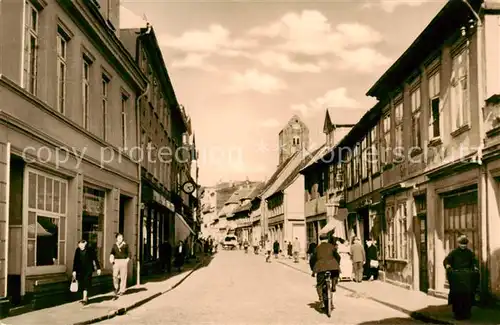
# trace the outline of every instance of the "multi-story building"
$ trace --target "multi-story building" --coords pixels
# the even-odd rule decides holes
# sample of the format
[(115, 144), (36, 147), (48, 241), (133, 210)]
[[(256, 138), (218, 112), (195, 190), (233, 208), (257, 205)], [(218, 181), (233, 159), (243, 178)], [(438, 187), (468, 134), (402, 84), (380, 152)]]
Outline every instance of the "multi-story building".
[(30, 301), (35, 308), (59, 302), (67, 297), (68, 281), (72, 271), (73, 258), (78, 241), (83, 238), (96, 248), (105, 275), (97, 278), (94, 284), (98, 288), (105, 283), (108, 289), (111, 282), (111, 266), (108, 256), (116, 232), (122, 231), (132, 251), (131, 275), (133, 266), (137, 265), (137, 221), (140, 178), (134, 152), (122, 149), (124, 142), (131, 148), (137, 146), (139, 141), (135, 128), (137, 121), (136, 99), (145, 92), (147, 80), (119, 40), (119, 15), (117, 1), (87, 1), (26, 0), (26, 1), (0, 1), (0, 95), (2, 102), (0, 109), (0, 162), (2, 170), (0, 174), (0, 266), (0, 296), (7, 298), (15, 305)]
[[(146, 274), (158, 269), (160, 257), (160, 245), (166, 241), (175, 247), (175, 241), (184, 240), (188, 237), (190, 233), (194, 234), (194, 203), (193, 196), (196, 190), (196, 183), (191, 177), (191, 162), (195, 157), (193, 149), (189, 140), (191, 133), (190, 121), (184, 110), (179, 104), (168, 73), (153, 27), (147, 26), (143, 28), (121, 30), (120, 38), (130, 53), (135, 59), (142, 72), (147, 76), (149, 85), (148, 90), (139, 102), (140, 108), (139, 120), (142, 157), (140, 161), (141, 173), (141, 209), (140, 250), (141, 272)], [(191, 184), (189, 190), (185, 190), (186, 184)]]
[(235, 226), (235, 235), (242, 241), (246, 240), (250, 243), (253, 239), (252, 222), (250, 216), (252, 205), (252, 201), (260, 192), (264, 184), (260, 182), (248, 182), (231, 196), (227, 203), (235, 203), (230, 212), (226, 216), (227, 221)]
[(385, 280), (409, 288), (441, 296), (446, 295), (448, 286), (442, 260), (455, 247), (458, 236), (465, 233), (470, 239), (470, 246), (481, 262), (481, 291), (484, 297), (500, 297), (500, 283), (494, 275), (498, 273), (500, 243), (493, 234), (500, 221), (498, 203), (498, 131), (498, 96), (500, 89), (499, 59), (496, 38), (500, 30), (497, 23), (499, 6), (496, 2), (467, 1), (449, 1), (403, 55), (384, 74), (369, 91), (367, 95), (375, 97), (380, 101), (367, 112), (333, 152), (342, 157), (346, 205), (349, 211), (348, 226), (350, 232), (363, 238), (372, 237), (378, 240)]

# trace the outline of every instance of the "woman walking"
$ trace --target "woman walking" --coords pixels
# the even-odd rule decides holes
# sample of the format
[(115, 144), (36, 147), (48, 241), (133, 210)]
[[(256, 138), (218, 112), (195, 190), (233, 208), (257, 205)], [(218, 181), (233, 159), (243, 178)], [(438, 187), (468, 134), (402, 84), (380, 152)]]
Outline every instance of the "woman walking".
[(94, 249), (88, 245), (86, 240), (82, 239), (79, 243), (74, 256), (73, 271), (72, 275), (74, 280), (78, 280), (78, 288), (83, 294), (83, 298), (80, 302), (85, 305), (88, 304), (88, 291), (91, 286), (92, 273), (96, 268), (98, 277), (101, 274), (100, 265), (98, 260)]
[(181, 241), (179, 241), (179, 243), (177, 247), (176, 246), (175, 257), (175, 265), (179, 272), (181, 271), (184, 264), (185, 260), (186, 253), (184, 243)]

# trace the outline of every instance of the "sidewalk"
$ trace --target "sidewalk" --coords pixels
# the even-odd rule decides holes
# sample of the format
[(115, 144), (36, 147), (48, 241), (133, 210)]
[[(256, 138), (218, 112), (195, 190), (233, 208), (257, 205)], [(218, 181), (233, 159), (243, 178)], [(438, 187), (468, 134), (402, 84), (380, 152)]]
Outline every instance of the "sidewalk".
[(161, 276), (149, 277), (144, 280), (145, 283), (139, 286), (129, 287), (125, 295), (116, 300), (112, 300), (114, 296), (113, 292), (108, 293), (91, 297), (87, 306), (83, 306), (78, 302), (74, 302), (54, 307), (34, 311), (17, 316), (4, 318), (0, 322), (3, 325), (44, 325), (48, 324), (57, 325), (76, 325), (93, 324), (125, 313), (148, 302), (153, 299), (174, 289), (195, 271), (210, 262), (210, 256), (198, 262), (194, 261), (184, 267), (185, 271), (173, 275), (169, 277)]
[[(472, 320), (462, 321), (454, 321), (450, 306), (447, 305), (447, 300), (434, 297), (419, 291), (408, 290), (382, 281), (365, 281), (361, 283), (349, 282), (339, 282), (338, 287), (348, 291), (357, 296), (369, 299), (405, 313), (413, 318), (427, 323), (442, 324), (500, 324), (500, 310), (473, 307)], [(301, 259), (299, 263), (295, 263), (291, 260), (281, 258), (278, 262), (306, 274), (310, 277), (311, 273), (308, 263)]]

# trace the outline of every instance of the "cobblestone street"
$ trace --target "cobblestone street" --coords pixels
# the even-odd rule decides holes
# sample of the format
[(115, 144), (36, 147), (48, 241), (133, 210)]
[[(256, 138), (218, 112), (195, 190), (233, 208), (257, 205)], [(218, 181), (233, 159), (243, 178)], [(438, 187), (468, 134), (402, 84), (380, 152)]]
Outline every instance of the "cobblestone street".
[(315, 279), (274, 261), (269, 264), (265, 262), (263, 257), (252, 254), (246, 255), (239, 251), (218, 253), (209, 266), (197, 271), (176, 289), (122, 316), (112, 319), (100, 324), (251, 324), (414, 324), (418, 322), (409, 318), (404, 314), (374, 302), (341, 290), (337, 294), (336, 308), (331, 319), (315, 309), (317, 297), (313, 286)]

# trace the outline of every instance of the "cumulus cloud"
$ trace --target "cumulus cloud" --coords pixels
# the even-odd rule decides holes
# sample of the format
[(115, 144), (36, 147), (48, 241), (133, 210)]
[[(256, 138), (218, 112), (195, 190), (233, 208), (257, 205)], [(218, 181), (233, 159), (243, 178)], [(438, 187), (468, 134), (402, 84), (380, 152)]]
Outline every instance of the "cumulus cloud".
[(313, 73), (318, 73), (324, 70), (328, 65), (327, 61), (321, 60), (314, 62), (297, 62), (291, 59), (289, 55), (285, 53), (270, 50), (261, 52), (256, 55), (257, 60), (265, 66), (278, 68), (284, 71), (294, 73), (306, 72)]
[(292, 105), (291, 110), (300, 112), (303, 116), (307, 116), (315, 112), (323, 111), (327, 108), (332, 108), (355, 109), (362, 107), (357, 101), (349, 96), (345, 87), (338, 88), (327, 91), (324, 95), (305, 103)]
[(222, 26), (217, 24), (211, 24), (207, 30), (189, 30), (177, 37), (169, 35), (164, 35), (160, 37), (160, 44), (163, 46), (178, 50), (183, 52), (190, 53), (217, 54), (230, 56), (234, 56), (239, 54), (241, 50), (253, 48), (258, 45), (257, 41), (249, 39), (243, 39), (233, 38), (228, 30)]
[(361, 73), (366, 73), (375, 72), (383, 69), (388, 67), (392, 61), (391, 59), (385, 56), (372, 48), (367, 47), (363, 47), (353, 50), (347, 50), (343, 51), (338, 54), (341, 59), (338, 65), (338, 69), (344, 70), (355, 71)]
[(283, 90), (286, 88), (285, 82), (278, 78), (270, 74), (264, 73), (259, 71), (255, 69), (250, 69), (252, 70), (247, 70), (243, 73), (233, 73), (230, 77), (230, 84), (227, 91), (231, 93), (235, 93), (247, 91), (253, 91), (268, 94)]
[(172, 67), (180, 69), (193, 68), (208, 71), (210, 72), (217, 71), (217, 68), (207, 62), (208, 54), (190, 53), (183, 58), (172, 62)]
[[(369, 26), (356, 22), (332, 25), (321, 12), (314, 10), (305, 10), (300, 13), (291, 12), (286, 14), (276, 21), (265, 25), (252, 28), (248, 33), (251, 37), (272, 39), (277, 45), (273, 47), (273, 52), (267, 52), (257, 57), (261, 62), (288, 72), (320, 72), (331, 67), (341, 68), (346, 67), (353, 67), (356, 72), (367, 73), (374, 71), (378, 68), (387, 64), (388, 59), (373, 47), (384, 39), (382, 35), (376, 30)], [(315, 57), (309, 62), (300, 64), (292, 61), (288, 58), (290, 53), (300, 54)], [(364, 60), (359, 66), (352, 63), (353, 57)], [(331, 57), (330, 62), (335, 60), (337, 64), (328, 64), (324, 58)], [(322, 61), (316, 58), (321, 57)]]
[(369, 26), (356, 23), (346, 23), (332, 26), (326, 17), (321, 12), (314, 10), (305, 10), (300, 13), (288, 13), (281, 17), (278, 21), (262, 26), (258, 26), (250, 30), (248, 34), (254, 37), (280, 38), (282, 42), (279, 47), (281, 50), (310, 55), (322, 55), (336, 53), (341, 50), (351, 46), (375, 44), (381, 41), (382, 37), (380, 33)]
[(371, 0), (366, 3), (363, 6), (364, 9), (368, 9), (378, 7), (387, 12), (392, 13), (399, 7), (405, 6), (416, 7), (420, 6), (426, 3), (440, 1), (444, 3), (446, 0), (379, 0), (377, 1)]

